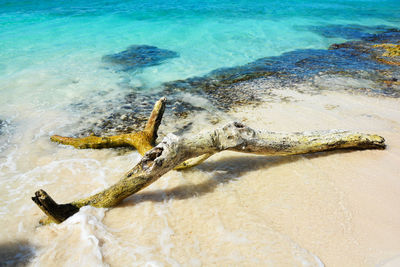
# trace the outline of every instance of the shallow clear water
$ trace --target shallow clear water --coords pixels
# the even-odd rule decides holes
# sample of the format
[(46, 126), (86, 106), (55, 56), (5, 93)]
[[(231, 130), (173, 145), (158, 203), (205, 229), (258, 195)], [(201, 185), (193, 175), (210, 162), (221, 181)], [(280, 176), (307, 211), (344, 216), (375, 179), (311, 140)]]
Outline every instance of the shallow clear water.
[[(107, 74), (101, 61), (102, 56), (121, 51), (133, 44), (145, 44), (175, 51), (181, 55), (159, 66), (141, 70), (130, 78), (131, 85), (149, 87), (164, 81), (169, 81), (204, 74), (216, 68), (233, 66), (247, 63), (262, 57), (275, 55), (301, 48), (326, 48), (330, 44), (344, 39), (340, 35), (335, 38), (327, 38), (310, 30), (310, 27), (356, 24), (366, 26), (374, 26), (383, 25), (397, 27), (400, 19), (398, 13), (399, 5), (398, 1), (381, 1), (378, 5), (373, 1), (306, 1), (226, 1), (177, 1), (165, 3), (164, 1), (147, 1), (140, 3), (129, 1), (94, 1), (90, 3), (75, 1), (65, 4), (59, 1), (45, 1), (38, 4), (34, 1), (15, 2), (2, 3), (0, 10), (0, 70), (2, 90), (6, 90), (10, 85), (3, 83), (10, 79), (28, 79), (47, 74), (46, 80), (50, 78), (66, 84), (76, 80), (80, 83), (89, 82)], [(99, 85), (104, 88), (114, 85), (118, 77), (109, 77)], [(69, 94), (81, 94), (82, 88), (78, 84), (68, 86)], [(46, 86), (46, 82), (36, 86), (35, 91)], [(54, 92), (55, 96), (66, 96), (61, 92)]]
[[(132, 90), (149, 91), (156, 90), (161, 83), (206, 74), (215, 69), (245, 64), (263, 57), (276, 56), (298, 49), (325, 49), (331, 44), (358, 37), (366, 32), (374, 32), (380, 27), (400, 27), (400, 2), (396, 0), (378, 1), (296, 1), (292, 0), (256, 1), (160, 1), (26, 1), (0, 1), (0, 186), (1, 190), (0, 213), (3, 218), (10, 218), (11, 224), (5, 223), (0, 233), (0, 241), (6, 242), (32, 235), (34, 230), (31, 226), (40, 216), (29, 197), (37, 189), (43, 187), (53, 192), (65, 201), (88, 194), (115, 181), (138, 156), (134, 153), (130, 156), (118, 151), (77, 151), (49, 143), (48, 136), (57, 132), (66, 135), (76, 132), (76, 124), (83, 114), (89, 114), (97, 106), (118, 105), (114, 100)], [(103, 56), (120, 52), (132, 45), (149, 45), (176, 52), (179, 56), (167, 59), (156, 65), (145, 66), (126, 73), (102, 60)], [(286, 240), (287, 246), (302, 257), (314, 257)], [(62, 250), (65, 237), (55, 236), (54, 248)], [(106, 237), (107, 229), (99, 226), (104, 215), (100, 213), (94, 223)], [(54, 257), (45, 248), (40, 255), (50, 262)], [(74, 108), (73, 103), (84, 103), (89, 104), (84, 111)], [(147, 242), (149, 247), (136, 248), (144, 255), (151, 249), (151, 243)], [(157, 258), (156, 262), (171, 263), (169, 256)], [(89, 251), (93, 257), (92, 265), (98, 261), (97, 252)], [(143, 255), (140, 262), (153, 262)], [(31, 255), (29, 250), (23, 250), (22, 255)], [(351, 29), (363, 27), (363, 33)], [(268, 228), (267, 233), (272, 239), (274, 235)], [(161, 227), (165, 233), (168, 238), (168, 229)], [(162, 213), (163, 206), (159, 206), (157, 212)]]

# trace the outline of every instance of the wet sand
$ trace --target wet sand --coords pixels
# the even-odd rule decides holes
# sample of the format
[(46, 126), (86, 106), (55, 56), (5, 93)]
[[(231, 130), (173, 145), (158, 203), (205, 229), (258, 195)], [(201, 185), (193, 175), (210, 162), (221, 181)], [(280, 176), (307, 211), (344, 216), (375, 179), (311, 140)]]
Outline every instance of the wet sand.
[[(43, 213), (28, 199), (36, 189), (43, 188), (59, 202), (67, 202), (90, 194), (110, 185), (139, 160), (139, 154), (117, 150), (77, 150), (53, 144), (44, 136), (22, 149), (31, 150), (24, 159), (20, 158), (15, 164), (30, 171), (15, 181), (10, 181), (10, 190), (2, 188), (3, 202), (19, 193), (25, 196), (7, 204), (9, 209), (2, 216), (0, 241), (6, 248), (3, 256), (9, 263), (28, 262), (30, 266), (222, 266), (335, 266), (397, 266), (400, 261), (400, 215), (398, 208), (400, 201), (400, 99), (363, 96), (329, 92), (313, 95), (277, 90), (276, 94), (289, 97), (293, 101), (286, 103), (268, 103), (240, 108), (230, 112), (226, 119), (240, 120), (252, 127), (274, 131), (307, 131), (323, 129), (345, 129), (379, 134), (386, 138), (387, 150), (341, 151), (283, 157), (271, 157), (225, 152), (215, 155), (198, 167), (181, 172), (172, 171), (138, 194), (129, 198), (120, 206), (110, 210), (87, 207), (60, 225), (36, 227)], [(199, 120), (194, 123), (193, 132), (205, 128), (203, 122)], [(167, 131), (169, 126), (164, 125), (163, 131)], [(20, 239), (20, 246), (13, 243)]]

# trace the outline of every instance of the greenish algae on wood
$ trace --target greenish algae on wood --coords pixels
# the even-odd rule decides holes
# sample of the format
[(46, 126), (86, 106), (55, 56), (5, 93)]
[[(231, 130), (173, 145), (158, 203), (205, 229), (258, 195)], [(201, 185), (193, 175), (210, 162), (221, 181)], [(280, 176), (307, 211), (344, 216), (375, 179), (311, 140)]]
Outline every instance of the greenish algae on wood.
[(154, 107), (145, 127), (143, 131), (127, 134), (118, 135), (107, 137), (90, 136), (81, 138), (64, 137), (57, 135), (50, 136), (51, 141), (60, 143), (66, 145), (70, 145), (80, 149), (92, 149), (111, 148), (129, 146), (136, 148), (141, 155), (143, 155), (154, 146), (157, 138), (157, 132), (160, 125), (165, 108), (166, 98), (164, 97), (155, 103)]
[(321, 132), (285, 133), (278, 133), (255, 130), (237, 122), (232, 122), (223, 127), (187, 138), (180, 138), (172, 134), (165, 137), (161, 143), (147, 152), (136, 166), (127, 173), (115, 184), (94, 195), (66, 204), (57, 205), (45, 191), (39, 190), (33, 199), (50, 219), (46, 222), (52, 221), (59, 223), (63, 218), (60, 214), (70, 216), (78, 211), (81, 207), (89, 205), (96, 207), (108, 208), (118, 205), (121, 201), (151, 184), (163, 175), (188, 160), (198, 157), (204, 160), (215, 153), (226, 150), (265, 155), (288, 155), (309, 153), (341, 149), (385, 149), (384, 137), (376, 135), (334, 130)]

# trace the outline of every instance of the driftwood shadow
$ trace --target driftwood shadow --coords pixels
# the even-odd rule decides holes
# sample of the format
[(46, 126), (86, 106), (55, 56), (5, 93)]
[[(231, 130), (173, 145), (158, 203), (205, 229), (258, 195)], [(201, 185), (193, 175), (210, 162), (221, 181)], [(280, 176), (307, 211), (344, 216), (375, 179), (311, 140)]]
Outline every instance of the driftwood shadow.
[(163, 202), (171, 199), (182, 200), (201, 196), (213, 192), (219, 185), (228, 183), (237, 179), (249, 172), (258, 170), (271, 168), (286, 164), (292, 163), (305, 158), (310, 159), (329, 156), (335, 154), (351, 153), (355, 150), (348, 150), (344, 149), (335, 151), (321, 152), (310, 154), (286, 156), (258, 156), (238, 153), (237, 155), (215, 161), (205, 162), (195, 167), (196, 170), (190, 169), (183, 171), (187, 173), (194, 172), (198, 170), (205, 172), (216, 172), (212, 177), (205, 181), (197, 184), (186, 184), (165, 190), (156, 190), (138, 193), (130, 197), (123, 202), (121, 206), (130, 206), (138, 204), (142, 202), (150, 201), (155, 202)]
[(13, 242), (5, 243), (0, 243), (0, 267), (7, 267), (14, 266), (20, 267), (28, 265), (29, 261), (34, 257), (34, 253), (35, 249), (33, 245), (26, 241), (17, 241)]

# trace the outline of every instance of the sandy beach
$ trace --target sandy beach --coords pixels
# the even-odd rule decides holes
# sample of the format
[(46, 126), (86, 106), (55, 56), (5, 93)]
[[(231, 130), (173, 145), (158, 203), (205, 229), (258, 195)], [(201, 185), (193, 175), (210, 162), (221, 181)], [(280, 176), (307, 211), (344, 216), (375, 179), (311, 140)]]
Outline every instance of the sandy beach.
[(270, 184), (265, 186), (267, 199), (272, 195), (278, 195), (283, 202), (277, 207), (268, 208), (268, 217), (276, 228), (280, 229), (303, 247), (317, 255), (326, 266), (397, 266), (399, 262), (399, 245), (400, 217), (395, 211), (399, 200), (400, 180), (400, 169), (397, 163), (399, 159), (399, 103), (398, 99), (373, 98), (357, 95), (349, 95), (334, 93), (328, 93), (321, 95), (309, 96), (297, 94), (293, 96), (300, 101), (296, 103), (268, 105), (260, 110), (243, 110), (238, 117), (254, 127), (262, 123), (264, 128), (273, 129), (277, 131), (301, 131), (311, 129), (325, 129), (330, 128), (345, 129), (373, 133), (378, 133), (386, 138), (387, 147), (386, 151), (370, 151), (336, 152), (294, 157), (283, 163), (262, 172), (261, 176), (271, 178)]
[[(345, 129), (369, 133), (376, 133), (386, 138), (387, 150), (337, 151), (297, 156), (275, 157), (259, 156), (230, 152), (219, 153), (195, 168), (181, 172), (171, 171), (149, 187), (124, 201), (122, 205), (112, 209), (85, 208), (62, 224), (37, 227), (39, 219), (44, 216), (29, 198), (39, 186), (53, 195), (57, 201), (64, 202), (90, 194), (112, 184), (141, 157), (135, 152), (129, 153), (119, 150), (77, 150), (62, 146), (46, 156), (45, 152), (56, 146), (43, 137), (36, 142), (37, 156), (16, 163), (37, 165), (36, 174), (41, 184), (29, 185), (16, 181), (27, 197), (9, 204), (9, 219), (1, 221), (1, 228), (9, 230), (0, 237), (4, 248), (1, 256), (13, 260), (29, 262), (28, 266), (47, 266), (77, 264), (86, 266), (210, 266), (398, 266), (400, 259), (400, 216), (397, 211), (400, 200), (400, 118), (399, 99), (326, 92), (316, 95), (302, 94), (294, 91), (278, 90), (274, 94), (291, 98), (290, 103), (274, 102), (234, 109), (228, 114), (227, 119), (241, 121), (254, 128), (280, 132), (305, 131), (328, 129)], [(12, 197), (12, 192), (2, 189), (1, 194)], [(193, 127), (194, 132), (205, 126), (200, 124)], [(169, 126), (163, 125), (163, 131), (167, 131)]]

